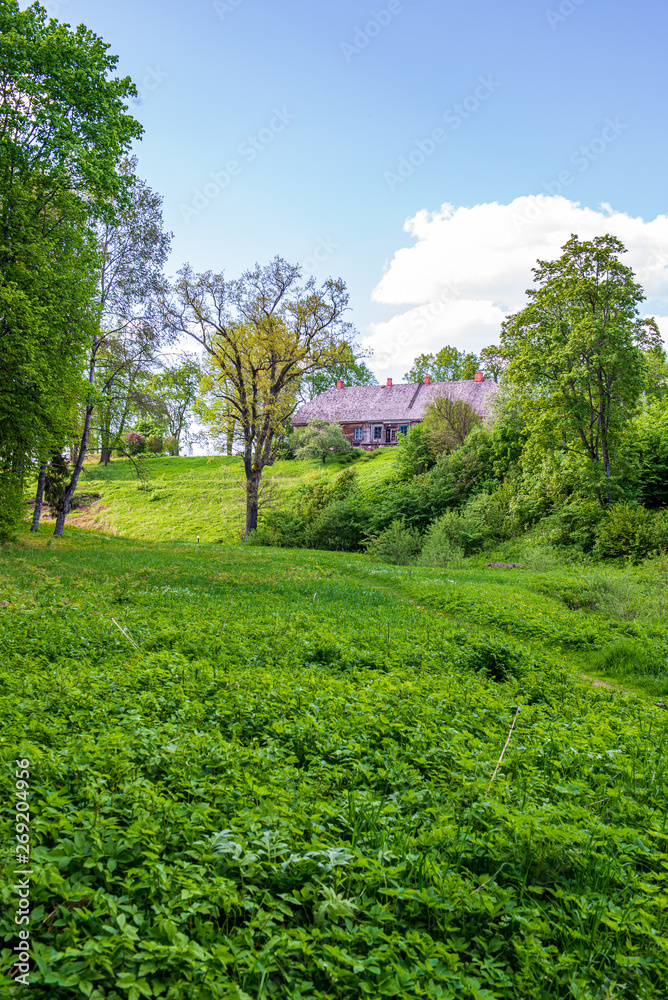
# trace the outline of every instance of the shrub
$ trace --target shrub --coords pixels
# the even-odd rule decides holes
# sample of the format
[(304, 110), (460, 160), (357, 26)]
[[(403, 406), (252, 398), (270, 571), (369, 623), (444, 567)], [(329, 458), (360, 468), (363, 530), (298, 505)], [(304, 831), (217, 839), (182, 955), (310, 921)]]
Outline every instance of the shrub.
[(479, 551), (503, 538), (507, 533), (503, 512), (493, 496), (488, 494), (482, 494), (471, 499), (462, 510), (449, 510), (432, 524), (427, 533), (422, 553), (424, 565), (448, 563), (458, 552), (469, 555)]
[(366, 542), (365, 547), (369, 555), (376, 561), (404, 565), (413, 561), (420, 550), (422, 541), (420, 534), (417, 530), (406, 525), (405, 520), (396, 520), (386, 529)]
[(642, 559), (653, 550), (655, 542), (651, 515), (643, 506), (627, 502), (612, 504), (607, 510), (598, 527), (596, 535), (596, 552), (604, 557), (627, 557), (636, 560)]
[(329, 456), (336, 453), (345, 453), (351, 451), (351, 444), (344, 436), (338, 423), (314, 419), (309, 421), (306, 427), (298, 429), (292, 437), (292, 450), (297, 459), (320, 459), (324, 465)]
[(168, 456), (178, 456), (179, 452), (179, 447), (178, 442), (176, 438), (171, 436), (164, 439), (164, 450)]
[(552, 515), (545, 518), (541, 527), (548, 543), (557, 546), (571, 546), (585, 552), (591, 552), (595, 544), (597, 536), (597, 530), (603, 516), (603, 510), (596, 501), (576, 497), (560, 508)]
[(143, 453), (145, 450), (145, 439), (144, 435), (138, 432), (132, 431), (123, 436), (122, 440), (125, 448), (131, 456)]
[(158, 436), (151, 436), (146, 441), (146, 445), (149, 452), (153, 454), (161, 454), (164, 449), (164, 442), (162, 437)]
[(370, 526), (370, 513), (354, 496), (331, 501), (305, 529), (305, 542), (308, 547), (333, 550), (352, 551), (360, 549), (364, 538), (368, 535)]

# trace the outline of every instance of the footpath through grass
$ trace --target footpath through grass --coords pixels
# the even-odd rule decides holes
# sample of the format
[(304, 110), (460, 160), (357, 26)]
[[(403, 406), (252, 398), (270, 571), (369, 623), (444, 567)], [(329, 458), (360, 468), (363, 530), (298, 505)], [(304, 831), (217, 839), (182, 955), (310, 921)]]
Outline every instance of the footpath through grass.
[[(665, 999), (668, 979), (668, 752), (665, 709), (654, 704), (668, 676), (668, 646), (659, 622), (626, 621), (585, 609), (566, 577), (478, 568), (412, 570), (374, 565), (365, 556), (224, 546), (139, 542), (70, 530), (56, 542), (46, 531), (0, 550), (1, 694), (4, 802), (14, 802), (14, 759), (30, 758), (32, 985), (0, 987), (0, 996), (69, 998), (342, 998), (372, 997)], [(619, 642), (648, 649), (654, 666), (652, 699), (592, 685), (580, 675), (591, 661)], [(15, 960), (14, 815), (4, 812), (3, 969)]]

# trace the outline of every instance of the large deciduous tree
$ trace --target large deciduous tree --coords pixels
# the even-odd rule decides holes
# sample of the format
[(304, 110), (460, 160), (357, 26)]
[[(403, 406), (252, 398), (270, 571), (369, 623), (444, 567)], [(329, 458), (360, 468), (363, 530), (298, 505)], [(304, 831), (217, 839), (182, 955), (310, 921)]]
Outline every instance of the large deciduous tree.
[(83, 26), (73, 31), (53, 20), (36, 4), (23, 11), (15, 0), (0, 2), (0, 336), (3, 344), (0, 359), (0, 521), (7, 526), (16, 516), (24, 479), (31, 466), (43, 461), (67, 433), (80, 383), (80, 367), (86, 342), (97, 321), (93, 297), (97, 256), (92, 223), (123, 190), (117, 166), (133, 139), (141, 134), (141, 126), (127, 114), (126, 100), (135, 92), (129, 79), (110, 78), (117, 62), (100, 39)]
[(189, 335), (199, 343), (209, 357), (210, 390), (228, 408), (242, 437), (246, 484), (246, 535), (257, 527), (259, 486), (263, 470), (275, 460), (285, 426), (297, 404), (299, 386), (303, 379), (322, 369), (339, 364), (348, 357), (352, 327), (343, 318), (349, 299), (343, 281), (330, 279), (318, 289), (313, 278), (300, 285), (300, 269), (277, 257), (267, 267), (258, 265), (238, 279), (229, 281), (221, 274), (195, 274), (188, 265), (180, 271), (170, 302), (165, 302), (164, 319), (173, 336)]
[(434, 354), (422, 354), (415, 358), (412, 368), (403, 376), (408, 382), (423, 382), (428, 375), (435, 382), (455, 381), (472, 379), (479, 365), (479, 359), (474, 353), (461, 351), (451, 346), (447, 345)]
[(631, 270), (618, 259), (626, 250), (617, 238), (607, 234), (585, 243), (573, 235), (563, 248), (563, 255), (554, 261), (539, 261), (533, 272), (537, 288), (528, 290), (529, 305), (503, 322), (501, 345), (508, 363), (503, 380), (522, 391), (532, 429), (538, 440), (580, 451), (591, 464), (591, 468), (600, 472), (603, 483), (599, 499), (603, 503), (610, 499), (615, 449), (621, 429), (631, 416), (646, 384), (648, 370), (645, 352), (660, 343), (655, 321), (640, 319), (638, 307), (645, 297)]
[[(115, 212), (100, 224), (97, 234), (101, 265), (99, 270), (97, 291), (100, 322), (87, 343), (86, 377), (89, 384), (85, 400), (81, 433), (71, 479), (63, 493), (54, 533), (62, 536), (66, 517), (78, 482), (88, 448), (93, 411), (98, 403), (117, 386), (121, 372), (150, 370), (161, 331), (155, 307), (165, 287), (162, 269), (169, 253), (171, 235), (163, 232), (162, 198), (134, 175), (135, 159), (124, 163), (123, 172), (127, 182), (125, 198), (113, 207)], [(97, 377), (101, 352), (105, 352), (102, 381)]]

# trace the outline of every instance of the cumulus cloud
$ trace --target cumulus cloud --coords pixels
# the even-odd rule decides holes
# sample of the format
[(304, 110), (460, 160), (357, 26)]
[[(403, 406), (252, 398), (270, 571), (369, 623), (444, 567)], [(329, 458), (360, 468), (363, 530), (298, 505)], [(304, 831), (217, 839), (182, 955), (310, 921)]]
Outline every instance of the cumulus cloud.
[(532, 268), (538, 259), (555, 259), (572, 233), (585, 240), (608, 232), (618, 237), (629, 250), (623, 261), (633, 268), (649, 299), (640, 311), (656, 316), (664, 338), (668, 340), (668, 215), (647, 222), (616, 211), (605, 203), (596, 211), (560, 196), (521, 196), (509, 204), (492, 203), (456, 208), (448, 203), (432, 213), (422, 209), (403, 226), (414, 239), (414, 245), (397, 251), (371, 296), (374, 302), (403, 307), (388, 321), (371, 324), (367, 341), (374, 351), (373, 368), (379, 376), (401, 377), (417, 354), (437, 350), (446, 343), (473, 352), (498, 341), (501, 322), (507, 314), (518, 310), (526, 303), (525, 290), (533, 284)]

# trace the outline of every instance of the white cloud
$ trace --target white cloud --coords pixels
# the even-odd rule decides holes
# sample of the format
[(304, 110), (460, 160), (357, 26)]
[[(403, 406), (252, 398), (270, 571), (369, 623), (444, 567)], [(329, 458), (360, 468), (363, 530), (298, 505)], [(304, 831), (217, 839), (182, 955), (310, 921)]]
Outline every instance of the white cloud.
[(435, 351), (446, 344), (474, 351), (497, 341), (503, 317), (526, 304), (525, 290), (533, 284), (532, 268), (538, 259), (555, 259), (572, 232), (584, 240), (608, 233), (616, 235), (629, 250), (623, 261), (632, 267), (649, 300), (641, 311), (656, 316), (664, 338), (668, 340), (668, 316), (655, 315), (668, 307), (668, 215), (648, 222), (614, 210), (604, 203), (598, 211), (582, 207), (562, 196), (522, 196), (507, 205), (492, 203), (457, 208), (447, 203), (434, 213), (421, 210), (403, 226), (415, 240), (414, 246), (398, 250), (371, 296), (375, 302), (407, 307), (387, 321), (371, 324), (367, 342), (374, 350), (372, 365), (377, 375), (401, 378), (418, 353)]

